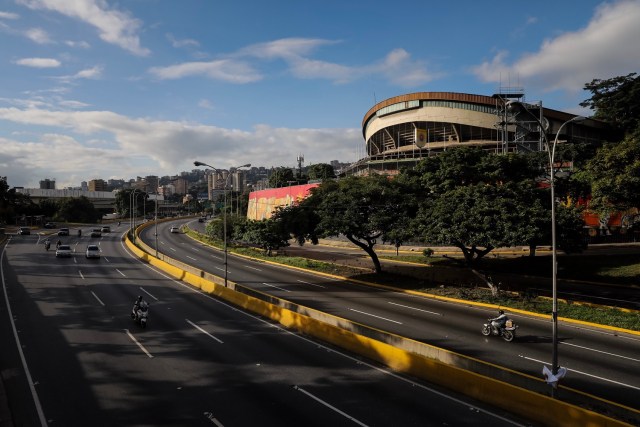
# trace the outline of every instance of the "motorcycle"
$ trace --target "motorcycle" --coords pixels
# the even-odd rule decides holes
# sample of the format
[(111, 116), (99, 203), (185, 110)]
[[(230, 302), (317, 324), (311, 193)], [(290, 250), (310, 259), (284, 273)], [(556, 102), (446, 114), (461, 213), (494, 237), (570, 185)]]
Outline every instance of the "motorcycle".
[(488, 323), (484, 324), (481, 331), (484, 336), (494, 335), (498, 335), (502, 337), (505, 341), (510, 342), (514, 340), (516, 335), (516, 329), (519, 327), (510, 319), (507, 320), (504, 327), (499, 328), (498, 330), (494, 330), (491, 324), (491, 320), (489, 318)]
[(144, 328), (146, 327), (149, 307), (149, 305), (146, 301), (142, 301), (139, 305), (134, 305), (131, 313), (131, 317), (135, 322), (140, 324), (140, 326)]

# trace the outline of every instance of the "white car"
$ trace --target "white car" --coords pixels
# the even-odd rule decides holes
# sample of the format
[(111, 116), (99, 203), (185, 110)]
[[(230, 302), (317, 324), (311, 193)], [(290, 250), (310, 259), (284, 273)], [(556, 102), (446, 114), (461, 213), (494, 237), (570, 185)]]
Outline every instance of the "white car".
[(170, 232), (173, 233), (179, 233), (179, 227), (175, 226), (173, 226), (170, 228)]
[(86, 249), (85, 257), (88, 259), (91, 258), (100, 258), (100, 250), (99, 246), (95, 245), (88, 245)]
[(72, 251), (70, 246), (65, 244), (60, 244), (56, 250), (56, 257), (71, 257), (72, 255)]

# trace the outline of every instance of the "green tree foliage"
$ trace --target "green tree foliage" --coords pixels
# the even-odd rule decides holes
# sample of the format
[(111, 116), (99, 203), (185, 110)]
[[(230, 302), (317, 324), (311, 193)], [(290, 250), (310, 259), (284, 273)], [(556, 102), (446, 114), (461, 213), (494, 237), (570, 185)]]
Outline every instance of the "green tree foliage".
[(19, 193), (14, 189), (10, 189), (6, 181), (0, 179), (0, 222), (10, 223), (15, 221), (16, 217), (24, 215), (32, 215), (38, 213), (37, 205), (33, 204), (29, 196)]
[(376, 272), (382, 272), (381, 265), (374, 248), (378, 241), (388, 241), (392, 239), (391, 232), (399, 226), (407, 223), (403, 220), (407, 209), (403, 209), (404, 195), (395, 181), (383, 176), (374, 175), (367, 177), (351, 177), (336, 181), (326, 181), (312, 190), (311, 196), (301, 202), (293, 211), (305, 210), (314, 212), (313, 216), (307, 213), (306, 224), (315, 228), (307, 230), (308, 235), (325, 237), (342, 235), (354, 244), (364, 250), (371, 258)]
[(334, 168), (329, 164), (323, 163), (314, 164), (308, 167), (308, 178), (311, 180), (320, 180), (325, 181), (323, 180), (335, 178), (335, 173)]
[(292, 169), (285, 167), (280, 167), (271, 170), (268, 181), (270, 187), (273, 188), (285, 187), (297, 182)]
[(248, 221), (244, 229), (243, 240), (251, 244), (256, 245), (264, 250), (268, 256), (272, 256), (272, 251), (280, 248), (289, 246), (289, 241), (290, 235), (288, 231), (282, 227), (282, 223), (271, 218), (259, 221)]
[(640, 128), (634, 132), (627, 135), (621, 143), (609, 143), (604, 145), (579, 173), (578, 177), (585, 181), (590, 182), (592, 198), (590, 204), (590, 208), (601, 213), (605, 214), (615, 210), (624, 211), (628, 209), (640, 207)]
[(58, 217), (68, 222), (91, 223), (99, 222), (103, 215), (97, 210), (88, 198), (82, 196), (77, 198), (67, 198), (63, 199), (58, 202)]
[(535, 180), (541, 174), (540, 157), (536, 155), (494, 155), (474, 147), (460, 147), (424, 160), (412, 171), (404, 171), (407, 176), (398, 178), (414, 183), (414, 189), (419, 188), (419, 209), (412, 227), (427, 243), (456, 246), (464, 253), (466, 264), (471, 265), (495, 248), (522, 245), (533, 247), (548, 238), (550, 231), (550, 197), (548, 191), (540, 188)]
[(600, 79), (594, 79), (589, 83), (585, 84), (584, 89), (592, 93), (592, 97), (584, 101), (580, 105), (591, 109), (595, 111), (594, 118), (607, 122), (620, 129), (625, 133), (629, 133), (634, 131), (638, 128), (640, 117), (640, 77), (635, 73), (631, 73), (625, 76), (620, 76), (604, 80)]

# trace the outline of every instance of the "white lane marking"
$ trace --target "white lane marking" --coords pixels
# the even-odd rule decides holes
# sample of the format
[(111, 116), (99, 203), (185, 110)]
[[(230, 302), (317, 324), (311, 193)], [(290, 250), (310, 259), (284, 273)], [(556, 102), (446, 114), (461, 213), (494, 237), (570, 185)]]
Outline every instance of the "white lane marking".
[(200, 250), (194, 247), (191, 249), (196, 252), (200, 252)]
[(263, 286), (264, 285), (277, 289), (287, 292), (291, 292), (292, 291), (273, 285), (269, 284), (265, 282), (263, 282)]
[(76, 263), (77, 265), (77, 260), (74, 254), (73, 259), (75, 264)]
[(81, 270), (78, 270), (79, 275), (82, 279), (86, 279), (85, 278), (83, 275)]
[(116, 267), (116, 271), (124, 277), (127, 277), (125, 274), (118, 269)]
[(308, 282), (302, 280), (298, 280), (296, 281), (304, 284), (318, 287), (323, 288), (327, 288), (324, 286)]
[(105, 305), (96, 294), (92, 291), (91, 292), (92, 294), (96, 299), (102, 306), (106, 306)]
[(149, 292), (144, 289), (143, 287), (139, 287), (139, 289), (157, 301), (158, 301), (158, 298), (157, 298)]
[[(311, 345), (329, 352), (337, 354), (348, 360), (350, 360), (360, 366), (364, 366), (400, 381), (428, 392), (468, 408), (495, 418), (507, 423), (521, 427), (528, 427), (523, 424), (517, 423), (500, 415), (479, 407), (475, 406), (471, 403), (446, 394), (403, 376), (392, 371), (369, 363), (343, 352), (328, 347), (285, 328), (274, 324), (248, 312), (242, 311), (232, 305), (205, 293), (201, 290), (174, 278), (157, 269), (153, 266), (143, 262), (132, 253), (128, 249), (122, 240), (121, 245), (124, 251), (135, 261), (178, 286), (209, 300), (213, 302), (224, 306), (233, 311), (246, 316), (256, 321), (278, 330), (293, 337), (301, 340)], [(341, 279), (331, 279), (338, 281)]]
[(327, 402), (314, 395), (298, 386), (293, 386), (294, 390), (297, 390), (303, 393), (309, 397), (341, 415), (359, 425), (364, 427), (368, 427), (367, 425), (353, 417), (335, 407), (331, 405)]
[(389, 301), (388, 303), (393, 305), (405, 308), (423, 312), (435, 315), (442, 316), (442, 314), (440, 313), (430, 311), (418, 308), (400, 304), (392, 302)]
[(154, 356), (150, 354), (142, 344), (130, 333), (128, 329), (124, 329), (124, 330), (130, 338), (130, 339), (135, 342), (138, 346), (149, 358), (153, 358)]
[[(216, 269), (221, 271), (225, 271), (225, 269), (221, 267), (215, 267)], [(227, 271), (228, 273), (228, 270)]]
[(608, 352), (591, 348), (578, 345), (569, 343), (561, 342), (561, 344), (567, 345), (583, 349), (608, 355), (625, 359), (630, 360), (636, 362), (640, 362), (640, 359), (637, 359)]
[(177, 252), (177, 250), (175, 248), (171, 247), (169, 249), (175, 252)]
[(223, 344), (223, 341), (214, 336), (199, 326), (188, 319), (185, 319), (187, 323), (191, 324), (194, 327), (211, 338), (217, 341), (221, 344)]
[(197, 259), (187, 255), (186, 257), (194, 261), (197, 261)]
[(209, 420), (215, 425), (218, 427), (224, 427), (224, 425), (214, 417), (213, 413), (209, 412), (204, 412), (204, 416)]
[(107, 262), (109, 263), (110, 262), (108, 258), (103, 256), (103, 259)]
[[(573, 372), (604, 381), (631, 388), (636, 390), (640, 390), (640, 387), (638, 387), (620, 382), (603, 377), (598, 376), (594, 375), (584, 372), (573, 369), (567, 368), (567, 373)], [(537, 362), (543, 364), (549, 364), (549, 363), (539, 360), (521, 355), (519, 357), (529, 360)]]
[(43, 411), (30, 371), (28, 367), (22, 344), (16, 328), (14, 315), (13, 315), (9, 299), (5, 279), (3, 266), (4, 262), (5, 252), (8, 246), (8, 242), (4, 247), (0, 256), (0, 275), (2, 282), (5, 304), (7, 308), (7, 313), (10, 320), (13, 333), (17, 348), (30, 390), (41, 426), (46, 427), (48, 424)]
[(243, 267), (257, 271), (262, 271), (261, 269), (251, 266), (247, 265), (244, 265)]
[(402, 324), (402, 322), (397, 321), (379, 316), (369, 313), (353, 309), (350, 308), (349, 310), (352, 311), (359, 313), (377, 318), (391, 322), (399, 324)]
[(215, 255), (212, 255), (211, 257), (219, 260), (223, 260), (223, 258)]

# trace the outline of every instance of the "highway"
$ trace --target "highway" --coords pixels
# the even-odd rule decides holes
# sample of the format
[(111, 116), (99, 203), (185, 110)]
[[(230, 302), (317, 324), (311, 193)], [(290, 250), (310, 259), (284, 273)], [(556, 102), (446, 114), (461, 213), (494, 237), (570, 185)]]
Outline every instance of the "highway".
[[(2, 251), (1, 265), (3, 294), (0, 311), (1, 369), (15, 425), (106, 426), (221, 426), (278, 425), (331, 426), (531, 425), (508, 414), (413, 379), (407, 378), (306, 338), (215, 299), (166, 276), (133, 257), (119, 240), (125, 229), (124, 224), (99, 238), (88, 238), (88, 226), (81, 237), (62, 237), (75, 251), (71, 258), (55, 258), (54, 250), (44, 251), (42, 235), (12, 236)], [(144, 330), (128, 316), (137, 295), (141, 295), (150, 303), (149, 326)], [(255, 286), (268, 289), (277, 277), (286, 277), (286, 271), (274, 268), (265, 273), (250, 269)], [(220, 255), (185, 240), (178, 251), (198, 261)], [(301, 284), (292, 277), (290, 282), (277, 281), (277, 287), (301, 286), (300, 298), (312, 298), (323, 283)], [(162, 250), (173, 252), (169, 247), (185, 237), (169, 234), (168, 225), (161, 225)], [(100, 244), (101, 259), (86, 260), (83, 253), (88, 243)]]
[[(519, 325), (517, 340), (509, 344), (497, 337), (485, 337), (480, 334), (482, 324), (497, 313), (491, 309), (447, 302), (359, 285), (236, 257), (230, 254), (228, 258), (228, 274), (229, 280), (275, 296), (357, 322), (440, 347), (541, 378), (543, 365), (550, 366), (552, 353), (551, 323), (549, 319), (507, 312)], [(561, 382), (564, 386), (633, 408), (639, 408), (640, 396), (640, 336), (612, 331), (602, 328), (568, 323), (559, 321), (559, 364), (568, 369), (567, 377)], [(158, 247), (159, 251), (188, 264), (221, 276), (224, 270), (222, 254), (181, 234), (169, 234), (169, 227), (177, 223), (170, 222), (158, 225)], [(153, 226), (142, 234), (150, 247), (155, 245)], [(203, 226), (194, 220), (189, 226), (196, 228)]]

